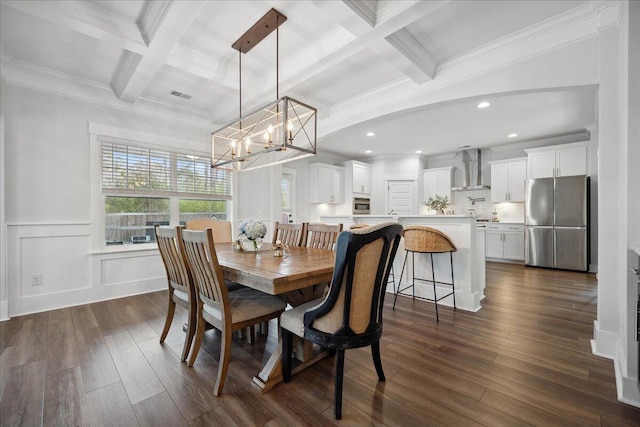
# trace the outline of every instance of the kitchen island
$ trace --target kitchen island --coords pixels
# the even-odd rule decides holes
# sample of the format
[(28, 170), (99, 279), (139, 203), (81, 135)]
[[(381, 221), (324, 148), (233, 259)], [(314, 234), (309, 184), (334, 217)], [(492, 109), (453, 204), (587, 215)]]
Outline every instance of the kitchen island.
[[(476, 228), (476, 219), (470, 216), (462, 215), (333, 215), (331, 216), (321, 216), (321, 221), (330, 224), (342, 223), (347, 230), (352, 224), (375, 224), (392, 221), (400, 223), (404, 227), (410, 225), (422, 225), (434, 228), (447, 234), (458, 250), (453, 254), (453, 262), (456, 302), (457, 308), (470, 311), (480, 310), (486, 282), (485, 265), (485, 240), (484, 229)], [(434, 254), (435, 277), (436, 281), (449, 282), (451, 278), (450, 263), (448, 254)], [(416, 277), (426, 278), (431, 276), (431, 271), (429, 255), (415, 253), (415, 259), (416, 263), (415, 270)], [(404, 242), (402, 239), (393, 266), (395, 274), (396, 286), (399, 279), (405, 257)], [(433, 289), (431, 283), (416, 282), (416, 296), (433, 298)], [(410, 277), (412, 269), (411, 261), (413, 257), (409, 256), (402, 281), (401, 289), (405, 287), (410, 283)], [(453, 306), (453, 297), (447, 297), (438, 303)], [(437, 290), (439, 295), (446, 293), (451, 288), (443, 286)], [(394, 292), (390, 283), (386, 292)]]

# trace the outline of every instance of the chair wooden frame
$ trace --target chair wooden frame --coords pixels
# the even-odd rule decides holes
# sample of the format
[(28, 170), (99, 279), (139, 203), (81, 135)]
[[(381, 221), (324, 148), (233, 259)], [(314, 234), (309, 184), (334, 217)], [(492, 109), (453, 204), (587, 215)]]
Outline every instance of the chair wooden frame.
[[(176, 303), (188, 309), (188, 317), (186, 335), (181, 358), (183, 362), (187, 359), (196, 329), (196, 294), (195, 287), (186, 259), (182, 244), (181, 234), (183, 227), (161, 227), (157, 225), (154, 228), (157, 244), (164, 264), (168, 282), (168, 309), (164, 327), (160, 337), (160, 343), (164, 342), (169, 331), (175, 312)], [(182, 298), (183, 294), (186, 294), (186, 299)]]
[(275, 222), (272, 243), (275, 244), (279, 240), (283, 244), (289, 246), (304, 246), (303, 242), (306, 235), (306, 231), (307, 223), (295, 224), (284, 224), (279, 222)]
[[(269, 295), (259, 291), (247, 288), (235, 291), (230, 294), (224, 284), (224, 274), (219, 264), (215, 250), (212, 230), (208, 229), (204, 231), (195, 231), (185, 230), (182, 235), (182, 239), (185, 250), (188, 265), (192, 273), (197, 292), (197, 327), (192, 351), (187, 366), (193, 366), (202, 342), (206, 324), (209, 323), (221, 332), (221, 345), (218, 374), (214, 389), (214, 395), (220, 395), (225, 383), (230, 357), (233, 332), (265, 322), (278, 317), (285, 309), (286, 303), (276, 296)], [(245, 309), (242, 320), (234, 321), (233, 316), (240, 309), (238, 304), (232, 310), (232, 300), (240, 303), (244, 300), (249, 306), (249, 310)]]
[[(379, 340), (382, 334), (382, 314), (385, 292), (391, 265), (396, 254), (402, 233), (402, 226), (396, 223), (386, 223), (359, 230), (340, 233), (337, 241), (335, 266), (330, 289), (326, 297), (300, 306), (284, 313), (281, 322), (283, 348), (282, 365), (284, 382), (291, 381), (293, 334), (301, 333), (296, 321), (302, 316), (304, 339), (336, 351), (336, 370), (334, 404), (334, 414), (336, 419), (340, 419), (342, 412), (342, 391), (345, 350), (370, 345), (374, 364), (380, 381), (385, 381), (380, 354)], [(315, 326), (328, 318), (334, 331), (321, 330)], [(360, 270), (358, 263), (367, 262), (377, 263), (377, 268)], [(366, 278), (355, 278), (355, 271), (361, 271)], [(366, 304), (362, 304), (363, 294), (372, 298)], [(365, 308), (369, 313), (358, 313)], [(360, 250), (364, 255), (358, 258)]]
[(307, 225), (302, 246), (320, 249), (334, 250), (338, 236), (343, 230), (343, 224), (332, 225), (311, 223)]

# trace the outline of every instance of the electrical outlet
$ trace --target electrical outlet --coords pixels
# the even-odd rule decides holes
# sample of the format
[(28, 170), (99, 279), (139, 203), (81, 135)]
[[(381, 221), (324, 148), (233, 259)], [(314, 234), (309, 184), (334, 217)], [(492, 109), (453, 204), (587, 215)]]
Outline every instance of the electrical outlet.
[(36, 273), (31, 275), (31, 285), (33, 286), (37, 286), (42, 285), (42, 274), (40, 273)]

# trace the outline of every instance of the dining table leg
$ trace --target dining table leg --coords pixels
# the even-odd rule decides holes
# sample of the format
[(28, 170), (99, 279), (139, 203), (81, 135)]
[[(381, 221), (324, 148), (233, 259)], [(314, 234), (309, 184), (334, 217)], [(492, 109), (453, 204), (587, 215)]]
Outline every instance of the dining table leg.
[[(264, 393), (283, 381), (282, 368), (282, 339), (278, 330), (278, 344), (265, 364), (261, 372), (252, 379), (252, 386)], [(325, 351), (314, 354), (312, 343), (301, 339), (296, 351), (299, 362), (292, 369), (292, 374), (299, 372), (309, 366), (326, 357), (329, 354)], [(290, 292), (280, 295), (288, 303), (294, 307), (317, 298), (323, 296), (327, 284), (322, 284)]]

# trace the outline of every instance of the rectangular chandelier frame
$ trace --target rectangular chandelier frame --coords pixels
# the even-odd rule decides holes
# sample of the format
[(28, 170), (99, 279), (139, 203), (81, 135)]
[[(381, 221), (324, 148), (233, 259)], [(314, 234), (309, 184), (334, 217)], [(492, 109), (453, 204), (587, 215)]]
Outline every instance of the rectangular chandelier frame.
[(283, 96), (279, 99), (265, 105), (211, 133), (212, 156), (211, 167), (227, 167), (234, 170), (250, 170), (300, 159), (315, 155), (316, 151), (317, 109), (287, 96)]

